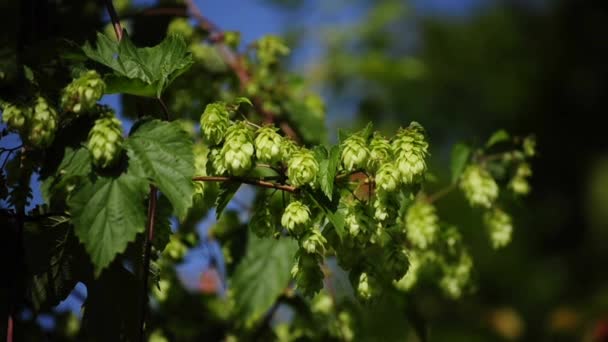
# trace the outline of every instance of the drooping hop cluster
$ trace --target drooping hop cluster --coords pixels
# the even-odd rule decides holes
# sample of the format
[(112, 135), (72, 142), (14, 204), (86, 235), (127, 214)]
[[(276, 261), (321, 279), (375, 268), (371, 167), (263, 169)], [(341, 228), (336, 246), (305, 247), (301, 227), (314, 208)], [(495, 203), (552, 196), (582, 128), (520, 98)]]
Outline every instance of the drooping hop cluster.
[(31, 109), (28, 107), (23, 106), (23, 107), (12, 104), (7, 103), (3, 105), (2, 111), (2, 115), (3, 121), (7, 124), (10, 129), (22, 132), (24, 131), (31, 115)]
[(47, 147), (51, 144), (54, 138), (58, 123), (58, 119), (57, 112), (48, 103), (43, 97), (37, 97), (29, 125), (29, 129), (27, 137), (27, 141), (34, 146), (42, 148)]
[(255, 141), (254, 141), (256, 152), (256, 156), (258, 160), (271, 164), (275, 164), (283, 158), (282, 147), (284, 138), (277, 133), (277, 129), (273, 127), (268, 126), (261, 128), (257, 131)]
[(203, 139), (211, 146), (216, 145), (221, 143), (230, 125), (229, 112), (225, 103), (219, 102), (215, 103), (211, 103), (207, 105), (200, 119), (201, 131)]
[(420, 179), (426, 169), (426, 164), (425, 159), (428, 154), (428, 144), (425, 139), (424, 128), (416, 122), (412, 122), (407, 128), (399, 130), (392, 143), (393, 148), (396, 158), (396, 165), (401, 175), (401, 179), (404, 184), (410, 184)]
[(221, 148), (211, 148), (208, 157), (209, 160), (208, 167), (210, 169), (208, 173), (215, 175), (224, 175), (227, 171), (221, 151)]
[(310, 210), (306, 205), (299, 201), (293, 201), (286, 207), (282, 216), (281, 221), (282, 226), (289, 230), (293, 234), (300, 235), (310, 220)]
[(296, 187), (299, 187), (308, 184), (313, 184), (319, 171), (319, 165), (312, 152), (304, 148), (301, 148), (292, 153), (287, 163), (287, 175), (290, 183)]
[(301, 253), (296, 253), (296, 260), (291, 270), (291, 275), (294, 279), (298, 288), (306, 295), (309, 296), (319, 291), (323, 286), (323, 273), (319, 265), (322, 259), (318, 254)]
[(370, 142), (370, 154), (368, 164), (368, 168), (373, 171), (377, 170), (385, 163), (392, 160), (393, 156), (392, 148), (389, 141), (384, 137), (377, 132), (375, 132)]
[(488, 171), (487, 171), (478, 165), (471, 165), (466, 168), (461, 177), (460, 186), (465, 196), (471, 205), (475, 207), (482, 207), (489, 208), (493, 205), (499, 194), (499, 189), (497, 184)]
[(396, 190), (400, 183), (400, 174), (399, 170), (394, 163), (388, 162), (382, 164), (375, 175), (375, 179), (377, 188), (383, 190), (381, 191), (390, 192)]
[(366, 143), (365, 138), (359, 135), (355, 134), (342, 141), (344, 142), (341, 145), (341, 158), (342, 164), (345, 170), (350, 171), (357, 169), (363, 168), (368, 160), (369, 156), (369, 152)]
[(529, 178), (532, 174), (531, 168), (528, 163), (522, 163), (517, 166), (516, 172), (514, 176), (509, 183), (508, 187), (517, 195), (527, 195), (530, 191), (530, 185), (527, 178)]
[(82, 73), (78, 78), (73, 80), (63, 91), (61, 98), (61, 108), (65, 111), (76, 113), (80, 113), (92, 109), (105, 92), (105, 83), (97, 72), (93, 70)]
[(439, 230), (438, 219), (435, 207), (431, 204), (423, 200), (419, 200), (412, 204), (407, 211), (405, 219), (406, 231), (406, 235), (409, 241), (415, 246), (421, 249), (424, 249), (428, 247), (436, 240)]
[(370, 227), (370, 223), (367, 219), (364, 209), (361, 204), (356, 202), (346, 204), (346, 210), (344, 216), (345, 225), (349, 234), (354, 237), (357, 237), (360, 233), (365, 232), (369, 229), (366, 228)]
[(498, 208), (494, 208), (484, 213), (483, 217), (483, 221), (489, 235), (493, 248), (497, 249), (505, 246), (509, 244), (512, 236), (513, 226), (511, 217), (505, 212)]
[(471, 257), (468, 253), (462, 252), (456, 263), (444, 263), (443, 267), (443, 275), (439, 283), (440, 286), (444, 293), (448, 296), (455, 299), (461, 297), (468, 284), (470, 284), (471, 272), (473, 268), (473, 261)]
[(221, 155), (224, 162), (225, 169), (230, 173), (236, 175), (240, 175), (244, 174), (253, 167), (253, 163), (254, 149), (252, 133), (244, 123), (240, 122), (227, 128), (224, 145), (222, 146)]
[(325, 246), (327, 242), (326, 238), (322, 235), (318, 226), (314, 226), (313, 228), (309, 230), (306, 234), (301, 240), (301, 247), (308, 253), (312, 254), (316, 253), (322, 256), (325, 252)]
[(123, 138), (122, 133), (122, 126), (120, 120), (117, 119), (112, 111), (108, 110), (102, 114), (96, 121), (89, 133), (87, 147), (92, 154), (95, 165), (102, 168), (106, 168), (114, 164), (119, 159), (122, 149)]

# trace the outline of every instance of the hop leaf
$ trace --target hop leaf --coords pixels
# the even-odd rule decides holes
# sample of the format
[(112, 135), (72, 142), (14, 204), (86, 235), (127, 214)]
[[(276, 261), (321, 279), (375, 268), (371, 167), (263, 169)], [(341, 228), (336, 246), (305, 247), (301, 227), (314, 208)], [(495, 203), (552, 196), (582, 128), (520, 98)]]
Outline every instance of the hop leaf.
[(342, 164), (345, 170), (350, 171), (364, 167), (368, 161), (369, 153), (366, 143), (365, 138), (359, 135), (355, 134), (345, 139), (341, 147), (341, 156)]
[(226, 103), (220, 102), (212, 103), (207, 105), (200, 119), (202, 137), (209, 145), (217, 145), (221, 143), (230, 124), (229, 113)]
[(256, 205), (254, 212), (250, 220), (249, 226), (252, 232), (261, 238), (271, 236), (275, 229), (273, 224), (272, 215), (270, 211), (270, 207), (268, 203), (264, 201), (260, 202), (257, 202), (261, 205)]
[(425, 159), (428, 154), (428, 144), (425, 139), (424, 130), (417, 122), (412, 122), (406, 129), (400, 129), (392, 143), (393, 150), (395, 154), (397, 167), (401, 175), (401, 179), (404, 184), (410, 184), (419, 180), (426, 169), (426, 164)]
[(88, 138), (87, 146), (93, 157), (94, 164), (102, 168), (110, 167), (118, 158), (122, 149), (123, 141), (121, 122), (117, 119), (111, 110), (108, 110), (101, 114), (100, 118), (96, 120), (92, 129), (90, 130)]
[(483, 217), (483, 221), (490, 237), (493, 248), (497, 249), (510, 244), (513, 228), (511, 217), (506, 213), (498, 208), (494, 208), (484, 213)]
[(392, 159), (392, 149), (390, 144), (388, 140), (380, 134), (376, 132), (370, 142), (370, 154), (368, 164), (368, 168), (373, 171), (378, 170), (378, 168), (386, 162)]
[(279, 162), (283, 156), (282, 150), (283, 138), (277, 133), (277, 129), (270, 126), (269, 126), (258, 129), (254, 142), (256, 151), (256, 156), (260, 161), (272, 164)]
[(74, 113), (80, 113), (92, 109), (105, 92), (105, 84), (99, 74), (94, 70), (90, 70), (81, 74), (80, 77), (72, 81), (63, 91), (61, 99), (61, 108), (65, 111), (70, 111)]
[(252, 168), (253, 164), (254, 146), (251, 132), (243, 122), (232, 126), (227, 129), (226, 134), (225, 141), (221, 151), (221, 155), (224, 162), (225, 169), (230, 173), (236, 175), (242, 175)]
[(406, 234), (409, 241), (415, 246), (422, 249), (426, 249), (430, 245), (436, 240), (439, 231), (438, 220), (435, 207), (431, 204), (424, 201), (416, 201), (407, 211), (405, 220), (406, 226)]
[(306, 205), (299, 201), (293, 201), (286, 207), (282, 216), (281, 221), (282, 226), (289, 230), (293, 234), (300, 234), (304, 227), (310, 220), (310, 210)]
[(298, 252), (295, 264), (294, 265), (291, 270), (291, 274), (295, 281), (298, 289), (300, 289), (306, 296), (312, 296), (323, 288), (323, 273), (319, 264), (321, 261), (319, 256), (315, 254), (302, 253)]
[(23, 132), (32, 114), (31, 108), (27, 107), (23, 107), (8, 103), (6, 103), (3, 107), (2, 117), (4, 122), (8, 125), (8, 127), (14, 130)]
[(461, 177), (460, 186), (467, 199), (472, 206), (490, 208), (493, 204), (498, 196), (499, 190), (498, 186), (490, 174), (484, 169), (477, 165), (471, 165), (466, 168)]
[(309, 150), (302, 148), (297, 151), (293, 152), (287, 163), (288, 168), (287, 173), (288, 178), (291, 184), (298, 187), (308, 184), (313, 184), (319, 171), (319, 167), (318, 163), (314, 157), (314, 154)]
[(400, 173), (398, 168), (392, 163), (388, 162), (381, 165), (376, 174), (375, 179), (376, 184), (377, 188), (387, 192), (391, 192), (397, 189), (399, 185), (400, 181)]
[(50, 145), (54, 138), (57, 127), (58, 121), (57, 113), (47, 102), (43, 97), (37, 97), (33, 113), (31, 117), (27, 139), (33, 146), (44, 148)]

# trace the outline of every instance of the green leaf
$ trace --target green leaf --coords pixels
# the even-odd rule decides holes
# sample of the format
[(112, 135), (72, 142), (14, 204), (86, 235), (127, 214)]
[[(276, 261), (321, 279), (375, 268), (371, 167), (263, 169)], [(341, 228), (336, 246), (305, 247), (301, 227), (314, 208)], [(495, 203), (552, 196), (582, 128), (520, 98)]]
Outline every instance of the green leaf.
[(283, 238), (277, 240), (268, 238), (263, 239), (257, 238), (254, 234), (250, 234), (246, 255), (237, 268), (231, 280), (231, 287), (235, 295), (235, 310), (244, 322), (250, 323), (262, 317), (265, 312), (269, 310), (288, 285), (290, 280), (290, 271), (297, 248), (296, 240)]
[(507, 141), (511, 138), (508, 132), (503, 129), (502, 129), (493, 133), (490, 137), (486, 143), (486, 148), (488, 148), (502, 142)]
[(284, 104), (286, 117), (293, 124), (303, 141), (308, 144), (318, 144), (326, 140), (326, 134), (325, 121), (324, 117), (319, 115), (311, 110), (306, 104), (300, 101), (289, 101)]
[(144, 231), (146, 222), (146, 210), (144, 203), (148, 188), (146, 183), (140, 179), (128, 174), (123, 174), (116, 178), (100, 177), (86, 183), (76, 190), (68, 201), (76, 234), (85, 247), (94, 265), (96, 277), (113, 261), (117, 254), (122, 253), (126, 248), (128, 243), (135, 240), (136, 234)]
[(108, 78), (108, 87), (107, 92), (118, 92), (151, 97), (159, 97), (166, 87), (178, 76), (184, 72), (192, 65), (193, 61), (186, 44), (182, 37), (173, 35), (167, 37), (159, 44), (153, 47), (138, 48), (132, 43), (126, 34), (119, 43), (102, 34), (97, 33), (97, 44), (94, 49), (88, 42), (83, 46), (83, 50), (88, 57), (108, 67), (114, 71), (114, 75)]
[(215, 202), (216, 210), (216, 219), (220, 220), (219, 219), (223, 211), (234, 195), (239, 189), (241, 184), (239, 183), (226, 182), (221, 184), (218, 195)]
[(451, 171), (451, 180), (454, 184), (458, 179), (463, 171), (468, 161), (471, 152), (471, 148), (467, 145), (462, 143), (454, 144), (451, 155), (451, 165), (450, 163)]
[(170, 239), (172, 233), (171, 226), (171, 219), (173, 208), (167, 197), (161, 194), (158, 199), (157, 204), (155, 215), (154, 237), (152, 242), (154, 247), (159, 251), (163, 251)]
[(321, 189), (328, 199), (332, 200), (333, 191), (334, 187), (334, 182), (338, 169), (340, 162), (340, 149), (338, 145), (333, 146), (329, 152), (329, 156), (325, 159), (320, 162), (320, 166), (318, 180)]
[(67, 186), (90, 174), (92, 170), (90, 153), (87, 149), (83, 147), (75, 149), (69, 146), (65, 148), (65, 152), (62, 160), (55, 174), (43, 181), (41, 187), (42, 195), (46, 203), (49, 203), (53, 193), (62, 190)]
[(194, 159), (191, 139), (183, 130), (178, 122), (165, 122), (157, 120), (150, 120), (139, 125), (125, 143), (129, 160), (129, 173), (147, 178), (157, 186), (173, 205), (176, 215), (182, 218), (186, 215), (187, 211), (192, 205), (192, 199), (194, 188), (191, 180), (195, 171), (194, 166)]
[(340, 239), (344, 238), (346, 233), (344, 228), (345, 224), (345, 219), (343, 214), (338, 210), (337, 205), (338, 200), (339, 196), (333, 197), (334, 201), (330, 202), (324, 197), (316, 194), (312, 192), (306, 192), (309, 198), (326, 216), (328, 220), (334, 228)]

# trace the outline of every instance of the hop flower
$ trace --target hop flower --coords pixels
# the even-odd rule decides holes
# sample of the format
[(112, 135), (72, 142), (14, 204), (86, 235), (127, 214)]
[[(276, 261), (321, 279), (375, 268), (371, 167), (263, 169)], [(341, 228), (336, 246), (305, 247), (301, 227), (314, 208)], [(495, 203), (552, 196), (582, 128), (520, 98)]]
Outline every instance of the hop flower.
[(207, 143), (211, 145), (216, 145), (221, 143), (230, 124), (229, 113), (226, 103), (221, 102), (217, 102), (215, 103), (211, 103), (206, 106), (205, 110), (200, 119), (201, 129), (202, 136)]
[(101, 114), (100, 118), (96, 120), (92, 129), (90, 130), (88, 138), (87, 147), (92, 154), (94, 163), (99, 167), (105, 168), (112, 165), (118, 158), (122, 149), (122, 140), (123, 142), (121, 122), (117, 119), (112, 111), (109, 110)]
[[(207, 176), (207, 166), (209, 149), (205, 145), (201, 144), (194, 144), (193, 147), (194, 158), (195, 176)], [(203, 194), (205, 187), (205, 182), (195, 181), (194, 180), (195, 192), (199, 194)]]
[(388, 140), (380, 134), (376, 132), (370, 142), (370, 155), (368, 163), (368, 168), (371, 170), (377, 170), (382, 165), (386, 162), (392, 159), (392, 149), (390, 144)]
[(235, 175), (241, 175), (248, 171), (253, 165), (253, 159), (254, 151), (253, 140), (251, 132), (243, 122), (232, 126), (227, 129), (226, 134), (225, 141), (221, 151), (222, 156), (226, 170)]
[(528, 182), (527, 178), (531, 176), (532, 174), (529, 164), (525, 163), (521, 163), (518, 167), (514, 176), (509, 183), (508, 187), (516, 194), (521, 195), (527, 195), (530, 191), (530, 186)]
[(464, 170), (460, 183), (460, 187), (471, 205), (489, 208), (493, 205), (494, 201), (497, 199), (499, 190), (498, 186), (490, 174), (484, 169), (477, 165), (470, 165)]
[(493, 248), (497, 249), (506, 246), (511, 240), (513, 228), (511, 217), (506, 213), (498, 208), (494, 208), (484, 213), (483, 220), (485, 226), (489, 234)]
[(290, 50), (285, 44), (282, 39), (276, 36), (269, 35), (263, 37), (257, 41), (257, 57), (261, 64), (265, 65), (269, 65), (277, 63), (279, 58), (288, 54), (289, 54)]
[(362, 232), (366, 232), (368, 224), (365, 213), (363, 209), (360, 204), (356, 203), (347, 204), (345, 216), (345, 225), (347, 228), (350, 235), (354, 237), (358, 236)]
[(398, 281), (394, 283), (397, 288), (403, 291), (407, 291), (414, 287), (418, 281), (418, 275), (424, 264), (426, 260), (423, 255), (421, 251), (411, 251), (407, 254), (409, 263), (409, 267), (407, 271), (403, 277)]
[(224, 160), (221, 153), (221, 148), (211, 148), (209, 154), (208, 159), (208, 163), (207, 165), (209, 174), (216, 175), (224, 175), (227, 171), (224, 165)]
[(369, 156), (369, 152), (366, 143), (365, 139), (360, 135), (354, 134), (343, 141), (341, 148), (341, 156), (342, 164), (345, 170), (350, 171), (360, 168), (364, 167), (366, 163)]
[(357, 293), (362, 299), (369, 300), (377, 291), (377, 287), (375, 279), (369, 276), (366, 272), (361, 273), (357, 287)]
[(308, 184), (312, 184), (315, 180), (319, 170), (319, 166), (312, 152), (306, 149), (302, 148), (297, 151), (293, 152), (287, 163), (288, 168), (286, 173), (291, 184), (298, 187)]
[(288, 139), (284, 138), (283, 140), (282, 138), (282, 145), (281, 147), (284, 160), (285, 159), (289, 160), (296, 151), (297, 153), (299, 149), (298, 147), (293, 140)]
[(408, 257), (405, 250), (401, 248), (394, 248), (388, 252), (384, 265), (386, 270), (392, 279), (397, 280), (401, 279), (407, 272), (409, 267)]
[(63, 91), (61, 99), (61, 108), (65, 111), (70, 111), (74, 113), (80, 113), (92, 109), (105, 92), (105, 84), (99, 74), (94, 70), (90, 70), (81, 74), (80, 77), (72, 81)]
[(407, 128), (401, 129), (396, 135), (392, 145), (396, 158), (397, 167), (401, 175), (402, 183), (409, 184), (414, 182), (420, 178), (426, 169), (425, 159), (428, 154), (428, 144), (425, 139), (424, 130), (417, 122), (412, 122)]
[(281, 224), (292, 233), (299, 234), (303, 228), (310, 220), (310, 210), (306, 205), (299, 201), (292, 201), (285, 209), (281, 219)]
[(8, 127), (14, 130), (20, 131), (24, 131), (31, 115), (31, 108), (27, 107), (22, 107), (15, 105), (7, 103), (3, 107), (2, 117), (4, 122), (8, 125)]
[(436, 240), (439, 231), (438, 220), (435, 207), (431, 204), (424, 201), (417, 201), (408, 208), (405, 219), (406, 227), (406, 234), (409, 241), (415, 246), (422, 249), (426, 249), (430, 245)]
[(318, 253), (319, 255), (323, 255), (325, 251), (325, 244), (328, 242), (322, 234), (318, 226), (315, 226), (308, 232), (306, 234), (301, 240), (301, 246), (306, 252), (311, 254)]
[(400, 182), (400, 173), (398, 168), (393, 163), (387, 162), (382, 164), (376, 173), (375, 180), (377, 188), (387, 192), (390, 192), (396, 190)]
[(467, 284), (469, 283), (473, 266), (472, 259), (468, 253), (462, 252), (458, 261), (456, 264), (443, 264), (443, 271), (444, 273), (439, 283), (440, 286), (445, 294), (451, 298), (456, 299), (461, 297)]
[(48, 147), (54, 138), (57, 127), (58, 121), (57, 113), (47, 102), (43, 97), (37, 97), (36, 102), (29, 126), (29, 130), (27, 139), (32, 145), (43, 148)]
[(373, 203), (374, 210), (374, 218), (378, 221), (385, 221), (389, 217), (388, 204), (388, 193), (381, 191), (377, 191), (376, 196)]
[(529, 136), (524, 139), (523, 144), (523, 149), (525, 156), (529, 157), (533, 157), (536, 153), (536, 140), (533, 136)]
[(171, 235), (170, 239), (163, 252), (163, 254), (169, 258), (174, 261), (180, 261), (184, 258), (188, 251), (188, 247), (175, 235)]
[(323, 273), (319, 265), (320, 259), (319, 255), (298, 252), (295, 263), (291, 270), (291, 274), (295, 281), (298, 288), (307, 296), (312, 296), (323, 288)]
[(192, 38), (195, 32), (194, 29), (187, 19), (183, 18), (174, 18), (169, 24), (167, 28), (167, 35), (180, 35), (184, 37), (184, 39), (189, 40)]
[(259, 129), (256, 137), (254, 141), (256, 152), (256, 156), (260, 161), (272, 164), (279, 162), (282, 157), (282, 152), (283, 138), (279, 135), (274, 127), (267, 126)]
[(334, 308), (334, 304), (332, 298), (324, 291), (320, 291), (312, 300), (310, 309), (313, 313), (320, 314), (329, 315)]

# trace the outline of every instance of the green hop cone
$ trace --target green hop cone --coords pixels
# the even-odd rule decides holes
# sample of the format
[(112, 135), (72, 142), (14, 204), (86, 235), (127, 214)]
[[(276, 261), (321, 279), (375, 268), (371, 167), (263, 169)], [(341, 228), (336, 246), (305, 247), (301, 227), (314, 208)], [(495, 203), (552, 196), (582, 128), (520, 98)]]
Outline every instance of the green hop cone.
[(2, 109), (2, 117), (3, 121), (7, 124), (10, 129), (22, 132), (24, 131), (29, 120), (32, 114), (31, 108), (27, 107), (23, 107), (8, 103), (5, 103)]
[(306, 205), (299, 201), (292, 201), (286, 208), (281, 218), (281, 222), (282, 226), (289, 230), (290, 233), (298, 235), (302, 233), (304, 226), (309, 223), (310, 219), (310, 210)]
[(348, 231), (351, 236), (356, 237), (361, 233), (367, 232), (368, 222), (367, 223), (365, 212), (361, 205), (355, 202), (352, 203), (348, 203), (346, 207), (345, 218), (345, 225)]
[(312, 296), (323, 288), (323, 273), (319, 264), (323, 260), (316, 254), (311, 254), (298, 252), (295, 263), (291, 270), (291, 275), (295, 280), (297, 288), (301, 290), (306, 296)]
[(398, 280), (402, 278), (407, 272), (409, 267), (409, 263), (408, 258), (406, 252), (403, 248), (398, 247), (392, 249), (388, 251), (384, 264), (384, 268), (389, 275), (392, 280)]
[(188, 247), (175, 235), (171, 235), (169, 242), (166, 246), (163, 252), (163, 255), (173, 261), (178, 262), (184, 258), (188, 251)]
[(316, 253), (320, 255), (324, 255), (325, 251), (325, 246), (327, 242), (326, 238), (322, 235), (318, 226), (315, 226), (307, 232), (300, 240), (301, 246), (307, 253), (312, 254)]
[(371, 299), (375, 295), (377, 291), (377, 287), (375, 279), (368, 275), (368, 274), (364, 272), (360, 275), (357, 287), (357, 293), (362, 299), (367, 300)]
[(522, 148), (523, 146), (523, 151), (526, 157), (531, 157), (535, 156), (536, 152), (536, 140), (534, 136), (529, 136), (524, 139)]
[(377, 171), (380, 167), (388, 161), (392, 160), (392, 149), (389, 141), (383, 136), (376, 132), (373, 136), (370, 142), (370, 152), (368, 164), (368, 168), (373, 171)]
[(418, 283), (419, 273), (426, 261), (426, 257), (425, 259), (422, 251), (409, 251), (407, 254), (409, 265), (409, 267), (404, 276), (399, 280), (394, 283), (395, 287), (400, 290), (404, 291), (408, 291), (414, 287)]
[(483, 221), (489, 235), (493, 248), (496, 249), (503, 247), (509, 244), (511, 240), (513, 228), (511, 217), (506, 213), (500, 209), (494, 208), (484, 213), (483, 217)]
[(103, 95), (105, 91), (105, 83), (97, 72), (93, 70), (89, 70), (89, 71), (82, 73), (79, 78), (73, 80), (63, 91), (61, 98), (61, 108), (65, 111), (76, 113), (80, 113), (92, 109), (96, 103)]
[(174, 18), (169, 24), (167, 28), (167, 35), (181, 35), (186, 40), (191, 40), (193, 37), (195, 32), (193, 27), (186, 18)]
[(93, 157), (93, 161), (96, 166), (103, 168), (109, 167), (117, 161), (121, 153), (123, 140), (121, 122), (117, 119), (112, 111), (109, 110), (101, 114), (100, 118), (96, 120), (94, 125), (89, 133), (87, 146)]
[(421, 249), (425, 249), (435, 241), (439, 232), (438, 218), (436, 214), (436, 208), (431, 204), (420, 200), (411, 205), (407, 211), (405, 220), (406, 226), (406, 235), (409, 241), (415, 246)]
[(208, 164), (207, 169), (209, 174), (214, 175), (224, 175), (227, 171), (225, 166), (223, 156), (222, 158), (221, 148), (212, 148), (209, 153), (208, 158)]
[(296, 145), (294, 141), (286, 138), (282, 138), (282, 143), (281, 150), (282, 148), (283, 159), (289, 160), (292, 156), (295, 153), (299, 151), (299, 147)]
[(327, 295), (326, 291), (321, 291), (312, 299), (310, 308), (312, 312), (316, 314), (329, 315), (334, 309), (334, 302), (331, 296)]
[(58, 123), (58, 118), (57, 113), (47, 102), (43, 97), (37, 97), (31, 118), (27, 137), (27, 141), (33, 145), (41, 148), (48, 147), (52, 142), (54, 138)]
[(382, 222), (388, 219), (390, 214), (388, 207), (388, 198), (389, 194), (384, 191), (377, 191), (376, 196), (373, 203), (374, 211), (374, 218), (378, 221)]
[(275, 164), (281, 160), (283, 156), (282, 150), (283, 140), (282, 136), (277, 133), (277, 128), (270, 126), (266, 126), (258, 130), (254, 142), (257, 159), (264, 163)]
[(351, 171), (365, 167), (369, 157), (369, 152), (366, 143), (365, 138), (359, 135), (354, 134), (343, 141), (341, 145), (341, 158), (342, 164), (345, 170)]
[[(194, 144), (193, 147), (194, 158), (195, 176), (207, 176), (207, 166), (209, 149), (203, 144)], [(198, 194), (203, 194), (205, 189), (205, 182), (198, 181), (194, 181), (195, 191)]]
[(211, 146), (220, 144), (223, 140), (229, 126), (230, 126), (229, 111), (226, 104), (222, 102), (218, 102), (214, 103), (211, 103), (207, 105), (200, 119), (201, 131), (203, 139)]
[(416, 122), (412, 122), (407, 128), (399, 130), (392, 143), (393, 150), (396, 157), (396, 165), (401, 175), (401, 179), (404, 184), (410, 184), (419, 180), (422, 176), (426, 169), (426, 164), (425, 159), (428, 154), (428, 144), (425, 139), (424, 129)]
[(304, 148), (302, 148), (297, 151), (292, 153), (287, 163), (287, 175), (291, 184), (297, 187), (314, 183), (314, 182), (319, 171), (319, 165), (311, 151)]
[(529, 165), (529, 164), (525, 163), (521, 163), (518, 167), (514, 176), (509, 183), (508, 187), (517, 195), (527, 195), (530, 191), (530, 185), (527, 179), (529, 177), (533, 174)]
[(276, 36), (268, 35), (258, 40), (256, 44), (257, 46), (257, 58), (261, 64), (266, 65), (276, 64), (280, 58), (289, 54), (290, 50), (285, 44), (281, 38)]
[(377, 172), (375, 176), (376, 187), (382, 191), (391, 192), (396, 190), (400, 183), (400, 174), (399, 170), (394, 163), (386, 162), (381, 165)]
[(455, 299), (457, 299), (461, 297), (470, 281), (472, 268), (473, 268), (473, 263), (472, 259), (468, 253), (462, 252), (457, 262), (455, 263), (444, 263), (443, 267), (443, 275), (439, 282), (439, 286), (448, 297)]
[(488, 171), (477, 165), (471, 165), (466, 168), (461, 177), (460, 187), (471, 206), (490, 208), (498, 197), (499, 189), (497, 184), (489, 173)]
[(225, 141), (221, 151), (221, 155), (224, 161), (224, 168), (230, 173), (236, 175), (240, 175), (244, 174), (253, 167), (254, 148), (252, 134), (248, 127), (242, 122), (229, 127), (226, 132)]

